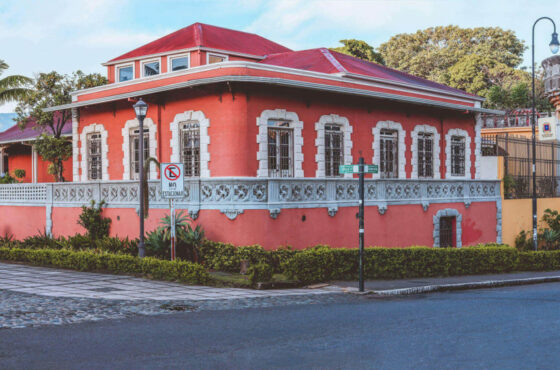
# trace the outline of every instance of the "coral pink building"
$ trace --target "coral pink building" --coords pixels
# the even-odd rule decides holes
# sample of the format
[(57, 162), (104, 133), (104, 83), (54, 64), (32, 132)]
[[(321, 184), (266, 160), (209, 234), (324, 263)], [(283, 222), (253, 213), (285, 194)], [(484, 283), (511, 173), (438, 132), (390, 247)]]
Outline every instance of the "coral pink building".
[[(205, 228), (208, 238), (242, 245), (258, 243), (270, 248), (288, 244), (300, 248), (321, 243), (337, 246), (357, 246), (357, 178), (339, 174), (338, 165), (356, 163), (361, 154), (367, 162), (379, 165), (379, 173), (366, 178), (365, 243), (380, 246), (461, 246), (501, 240), (500, 187), (498, 181), (481, 179), (480, 113), (493, 112), (480, 107), (483, 98), (324, 48), (294, 51), (259, 36), (204, 24), (196, 23), (104, 63), (110, 84), (74, 92), (72, 103), (49, 110), (72, 109), (73, 183), (18, 186), (28, 192), (21, 201), (11, 199), (6, 188), (0, 189), (0, 232), (10, 231), (21, 237), (44, 226), (55, 235), (81, 232), (75, 221), (81, 211), (79, 207), (93, 199), (107, 201), (106, 214), (113, 219), (111, 234), (135, 237), (138, 232), (138, 144), (141, 136), (145, 144), (144, 158), (153, 157), (162, 162), (184, 162), (186, 197), (177, 203)], [(154, 228), (169, 206), (159, 193), (159, 172), (154, 164), (150, 170), (150, 213), (146, 229)], [(141, 134), (132, 105), (140, 97), (150, 105)], [(34, 227), (23, 229), (18, 221), (25, 220)]]

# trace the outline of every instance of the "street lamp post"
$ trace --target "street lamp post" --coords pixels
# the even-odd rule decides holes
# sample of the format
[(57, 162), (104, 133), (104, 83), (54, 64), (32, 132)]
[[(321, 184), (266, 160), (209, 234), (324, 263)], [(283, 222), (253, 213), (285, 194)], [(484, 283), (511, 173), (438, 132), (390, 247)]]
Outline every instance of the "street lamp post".
[(138, 249), (139, 257), (142, 258), (145, 256), (144, 231), (144, 188), (142, 183), (144, 175), (144, 135), (143, 124), (148, 108), (148, 106), (141, 98), (137, 103), (133, 105), (139, 124), (139, 198), (139, 206), (140, 204), (139, 212), (140, 224)]
[(533, 247), (536, 252), (538, 244), (537, 237), (537, 204), (536, 181), (536, 126), (535, 122), (536, 118), (536, 114), (535, 81), (535, 60), (534, 62), (535, 55), (534, 51), (535, 47), (534, 36), (536, 24), (541, 20), (546, 19), (550, 21), (553, 25), (554, 30), (552, 34), (551, 41), (549, 45), (551, 51), (554, 55), (558, 52), (560, 45), (556, 31), (555, 21), (548, 17), (541, 17), (535, 21), (532, 28), (532, 185), (533, 189), (532, 196), (532, 207), (533, 229)]

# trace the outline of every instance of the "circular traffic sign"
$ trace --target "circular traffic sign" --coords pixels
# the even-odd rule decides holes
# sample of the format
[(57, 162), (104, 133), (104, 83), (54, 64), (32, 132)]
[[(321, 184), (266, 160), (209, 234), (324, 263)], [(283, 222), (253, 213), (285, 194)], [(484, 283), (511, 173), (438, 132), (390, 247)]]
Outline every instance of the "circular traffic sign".
[(181, 171), (179, 167), (177, 165), (173, 164), (168, 164), (164, 169), (164, 175), (167, 180), (171, 181), (175, 181), (179, 179), (181, 175)]

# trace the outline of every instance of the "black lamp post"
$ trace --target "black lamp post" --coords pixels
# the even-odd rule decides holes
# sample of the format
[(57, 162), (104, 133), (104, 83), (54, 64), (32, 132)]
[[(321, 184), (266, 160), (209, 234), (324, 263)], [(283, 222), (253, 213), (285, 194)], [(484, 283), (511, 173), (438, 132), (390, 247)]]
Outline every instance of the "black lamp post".
[(537, 235), (537, 204), (536, 181), (536, 122), (536, 114), (535, 84), (535, 73), (534, 50), (534, 40), (535, 26), (540, 20), (547, 19), (553, 24), (554, 30), (551, 36), (550, 49), (554, 55), (558, 52), (560, 45), (556, 31), (556, 27), (554, 21), (548, 17), (541, 17), (534, 22), (532, 29), (532, 185), (533, 189), (532, 196), (532, 206), (533, 228), (533, 245), (535, 252), (538, 246)]
[(144, 136), (143, 123), (147, 113), (148, 105), (140, 98), (138, 102), (133, 105), (139, 124), (139, 175), (140, 179), (139, 184), (139, 196), (140, 204), (139, 213), (140, 223), (138, 251), (140, 259), (145, 256), (144, 231), (144, 190), (142, 182), (144, 175)]

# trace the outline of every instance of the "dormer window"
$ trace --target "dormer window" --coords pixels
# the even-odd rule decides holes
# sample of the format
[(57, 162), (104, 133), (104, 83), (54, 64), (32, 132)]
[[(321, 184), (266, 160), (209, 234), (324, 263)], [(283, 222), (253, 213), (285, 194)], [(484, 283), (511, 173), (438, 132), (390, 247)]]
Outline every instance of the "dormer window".
[(179, 55), (177, 56), (172, 56), (168, 59), (170, 60), (168, 69), (170, 72), (182, 70), (190, 68), (189, 67), (189, 59), (188, 55)]
[(118, 82), (129, 81), (127, 80), (132, 80), (134, 76), (134, 69), (132, 64), (128, 65), (122, 66), (117, 67), (117, 78)]
[(208, 53), (207, 56), (207, 64), (210, 64), (224, 62), (228, 60), (228, 56), (226, 55), (210, 53)]
[(147, 61), (142, 63), (142, 67), (143, 77), (153, 76), (154, 75), (158, 75), (160, 72), (160, 64), (159, 60), (154, 60), (152, 61)]

